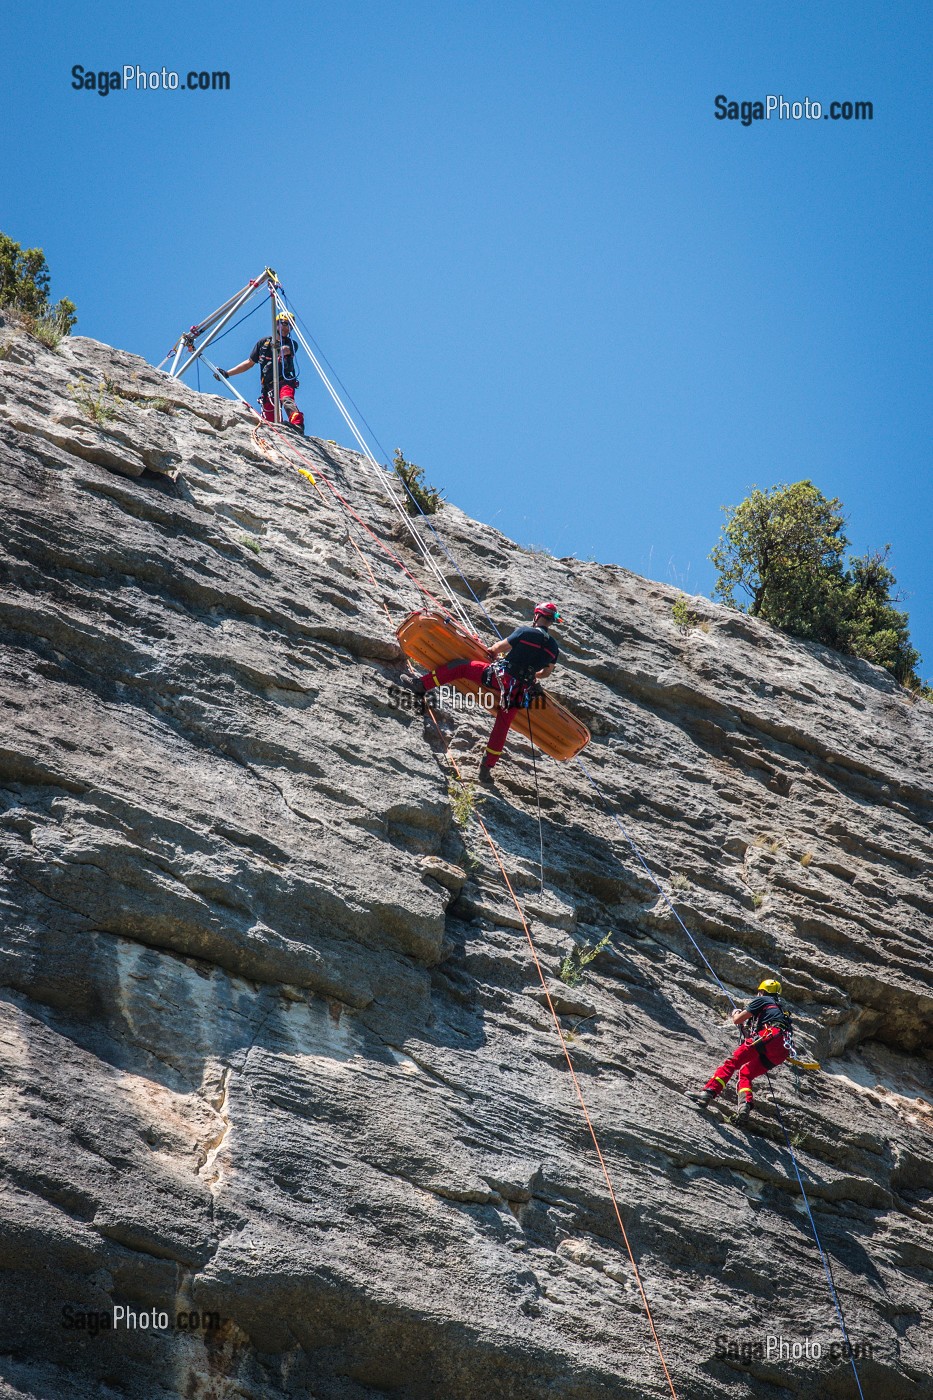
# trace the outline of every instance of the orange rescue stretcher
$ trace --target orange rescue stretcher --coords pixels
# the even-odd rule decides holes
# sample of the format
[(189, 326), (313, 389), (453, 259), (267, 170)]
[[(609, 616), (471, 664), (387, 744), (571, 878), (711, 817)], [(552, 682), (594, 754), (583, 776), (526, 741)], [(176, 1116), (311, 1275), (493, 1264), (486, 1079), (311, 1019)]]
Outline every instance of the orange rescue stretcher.
[[(437, 611), (418, 610), (410, 614), (395, 633), (407, 657), (428, 671), (455, 662), (480, 660), (486, 663), (492, 660), (488, 649), (478, 637), (467, 632), (449, 617)], [(512, 725), (512, 733), (517, 729), (532, 741), (536, 747), (556, 760), (565, 761), (575, 757), (590, 742), (591, 734), (587, 727), (560, 703), (543, 694), (533, 700), (531, 709), (518, 709)], [(452, 683), (462, 693), (496, 696), (498, 692), (465, 679)]]

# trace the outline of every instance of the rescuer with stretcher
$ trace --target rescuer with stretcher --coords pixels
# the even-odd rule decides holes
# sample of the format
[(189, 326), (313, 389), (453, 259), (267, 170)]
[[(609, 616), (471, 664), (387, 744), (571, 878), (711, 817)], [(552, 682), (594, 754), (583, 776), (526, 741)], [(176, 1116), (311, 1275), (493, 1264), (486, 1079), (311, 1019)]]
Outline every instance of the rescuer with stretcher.
[(489, 648), (489, 660), (475, 660), (456, 662), (441, 666), (420, 677), (402, 675), (401, 684), (418, 696), (423, 696), (435, 688), (466, 679), (498, 694), (496, 717), (479, 771), (480, 782), (493, 783), (492, 771), (502, 754), (510, 727), (520, 710), (529, 708), (540, 691), (539, 683), (551, 674), (559, 657), (559, 646), (548, 630), (561, 619), (556, 603), (546, 602), (535, 606), (532, 626), (522, 626)]

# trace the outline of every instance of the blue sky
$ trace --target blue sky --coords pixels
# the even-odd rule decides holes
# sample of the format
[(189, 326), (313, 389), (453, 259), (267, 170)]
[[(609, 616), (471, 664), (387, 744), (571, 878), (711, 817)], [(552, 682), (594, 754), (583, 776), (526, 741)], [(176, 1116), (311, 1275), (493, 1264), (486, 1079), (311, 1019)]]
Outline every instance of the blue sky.
[[(751, 488), (806, 477), (844, 501), (857, 551), (888, 543), (926, 675), (933, 676), (933, 612), (929, 584), (931, 395), (929, 391), (931, 10), (925, 2), (719, 4), (386, 0), (283, 7), (167, 1), (158, 7), (56, 4), (36, 14), (19, 6), (4, 17), (3, 80), (10, 112), (0, 147), (0, 227), (23, 244), (45, 247), (58, 294), (78, 303), (81, 331), (160, 361), (177, 333), (270, 263), (388, 452), (400, 445), (458, 505), (524, 543), (614, 562), (693, 592), (711, 592), (721, 505), (738, 503)], [(230, 71), (230, 92), (75, 92), (70, 69), (107, 70), (124, 66)], [(735, 100), (872, 101), (874, 121), (716, 121), (713, 102), (718, 93)], [(347, 433), (308, 369), (299, 396), (311, 431), (346, 442)], [(260, 317), (224, 342), (227, 365), (246, 356)]]

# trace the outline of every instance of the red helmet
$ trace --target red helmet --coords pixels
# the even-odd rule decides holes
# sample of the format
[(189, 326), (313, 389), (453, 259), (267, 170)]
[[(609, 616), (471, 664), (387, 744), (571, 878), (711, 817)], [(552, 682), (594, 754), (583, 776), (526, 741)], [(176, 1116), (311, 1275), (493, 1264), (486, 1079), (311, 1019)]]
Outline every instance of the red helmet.
[(557, 604), (553, 602), (542, 602), (535, 606), (534, 611), (534, 617), (543, 616), (547, 617), (552, 622), (559, 621), (561, 616)]

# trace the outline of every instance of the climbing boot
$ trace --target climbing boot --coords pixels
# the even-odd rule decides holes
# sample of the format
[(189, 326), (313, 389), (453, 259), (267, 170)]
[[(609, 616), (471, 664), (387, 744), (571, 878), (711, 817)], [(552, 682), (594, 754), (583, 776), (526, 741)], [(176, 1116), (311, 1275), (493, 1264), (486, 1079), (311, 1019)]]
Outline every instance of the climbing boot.
[(739, 1106), (735, 1116), (735, 1125), (741, 1127), (745, 1127), (749, 1122), (751, 1115), (752, 1105), (750, 1100), (747, 1097)]
[(692, 1092), (688, 1095), (699, 1107), (704, 1108), (709, 1107), (710, 1105), (717, 1096), (712, 1090), (704, 1089), (702, 1091)]
[(424, 678), (423, 676), (414, 676), (407, 672), (401, 674), (398, 683), (400, 687), (419, 697), (424, 697), (426, 692)]
[(495, 777), (492, 768), (483, 762), (478, 771), (478, 780), (482, 785), (493, 787), (495, 784)]

